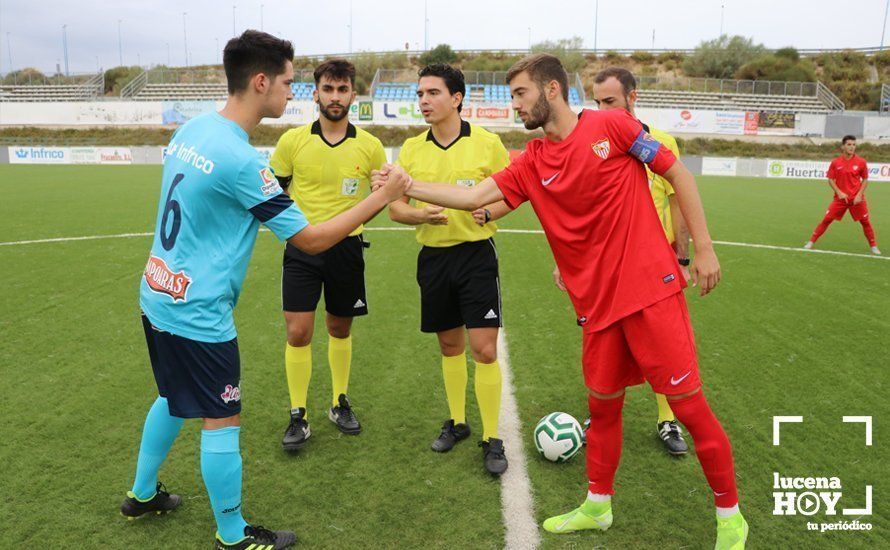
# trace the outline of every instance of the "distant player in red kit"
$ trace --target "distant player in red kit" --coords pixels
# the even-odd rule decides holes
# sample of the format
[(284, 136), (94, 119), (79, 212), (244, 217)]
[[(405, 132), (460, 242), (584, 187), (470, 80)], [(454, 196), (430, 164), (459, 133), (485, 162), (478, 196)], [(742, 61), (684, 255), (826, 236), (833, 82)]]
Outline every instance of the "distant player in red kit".
[(804, 249), (812, 249), (817, 240), (821, 237), (833, 221), (840, 221), (848, 210), (853, 220), (861, 223), (863, 231), (871, 249), (872, 254), (882, 255), (878, 248), (874, 229), (870, 222), (868, 209), (865, 197), (865, 191), (867, 187), (868, 170), (866, 162), (862, 157), (855, 155), (856, 145), (856, 136), (848, 135), (843, 137), (841, 147), (842, 155), (832, 160), (827, 173), (828, 182), (834, 193), (834, 198), (827, 211), (824, 218), (816, 228), (809, 241), (804, 245)]
[[(667, 395), (671, 408), (693, 438), (698, 459), (714, 495), (717, 515), (717, 550), (742, 550), (748, 535), (748, 526), (740, 512), (730, 442), (703, 395), (691, 323), (682, 290), (686, 285), (674, 252), (668, 243), (650, 195), (645, 163), (673, 185), (697, 252), (690, 270), (703, 295), (713, 290), (720, 278), (720, 268), (708, 231), (694, 177), (673, 154), (645, 131), (642, 124), (624, 109), (575, 113), (569, 108), (567, 74), (556, 56), (538, 53), (518, 61), (507, 74), (513, 106), (527, 129), (542, 128), (546, 136), (529, 142), (524, 153), (503, 170), (470, 187), (411, 181), (408, 196), (435, 205), (471, 211), (502, 200), (512, 209), (528, 200), (540, 221), (583, 330), (583, 370), (592, 422), (587, 433), (588, 495), (583, 505), (567, 513), (547, 519), (542, 526), (550, 533), (608, 529), (612, 524), (611, 494), (622, 448), (622, 411), (626, 387), (648, 381), (654, 391)], [(399, 166), (385, 166), (373, 176), (373, 186), (410, 178)]]

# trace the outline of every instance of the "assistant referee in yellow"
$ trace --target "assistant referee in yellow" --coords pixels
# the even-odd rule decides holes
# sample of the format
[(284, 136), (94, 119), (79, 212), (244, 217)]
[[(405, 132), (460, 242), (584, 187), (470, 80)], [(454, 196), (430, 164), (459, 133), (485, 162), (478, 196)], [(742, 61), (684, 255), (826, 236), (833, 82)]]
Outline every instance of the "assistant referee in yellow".
[[(390, 204), (391, 220), (416, 227), (416, 238), (422, 246), (417, 262), (417, 278), (421, 292), (421, 331), (438, 334), (444, 383), (450, 414), (432, 445), (433, 451), (446, 452), (471, 434), (465, 411), (468, 376), (465, 352), (467, 333), (475, 367), (475, 391), (482, 421), (483, 465), (489, 473), (500, 476), (508, 467), (503, 441), (497, 437), (501, 391), (501, 373), (497, 358), (497, 337), (502, 318), (497, 252), (493, 238), (497, 228), (485, 210), (481, 213), (483, 224), (477, 224), (472, 213), (416, 202), (412, 207), (407, 199)], [(411, 177), (421, 181), (439, 181), (461, 186), (472, 186), (508, 166), (509, 155), (497, 135), (460, 119), (462, 102), (466, 92), (463, 73), (450, 65), (436, 64), (420, 69), (417, 93), (420, 110), (430, 129), (404, 142), (397, 161)]]
[[(332, 379), (332, 405), (328, 412), (329, 419), (345, 434), (356, 435), (362, 430), (347, 396), (352, 352), (351, 326), (354, 317), (368, 314), (364, 277), (364, 242), (361, 227), (325, 253), (309, 255), (288, 244), (284, 252), (282, 276), (282, 301), (287, 332), (285, 363), (291, 406), (290, 421), (281, 444), (286, 451), (296, 451), (304, 446), (311, 434), (307, 414), (307, 397), (312, 368), (312, 341), (316, 308), (322, 291), (325, 297), (328, 357)], [(271, 158), (270, 164), (277, 178), (312, 224), (321, 223), (353, 207), (368, 193), (371, 171), (379, 168), (386, 162), (385, 151), (377, 138), (350, 123), (347, 116), (355, 95), (355, 67), (348, 61), (334, 58), (319, 65), (314, 72), (316, 89), (313, 94), (321, 116), (312, 124), (290, 130), (282, 135)]]

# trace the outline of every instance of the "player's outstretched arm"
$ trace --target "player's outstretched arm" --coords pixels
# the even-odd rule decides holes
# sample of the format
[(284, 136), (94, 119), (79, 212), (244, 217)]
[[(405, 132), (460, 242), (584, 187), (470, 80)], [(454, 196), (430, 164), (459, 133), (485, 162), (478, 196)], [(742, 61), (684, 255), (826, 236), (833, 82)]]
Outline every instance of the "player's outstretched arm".
[(395, 177), (390, 179), (384, 185), (380, 185), (366, 198), (351, 209), (317, 225), (310, 225), (288, 239), (290, 244), (309, 254), (317, 254), (328, 249), (348, 236), (351, 232), (377, 215), (386, 205), (403, 197), (405, 191), (411, 184), (410, 179), (403, 177)]
[[(493, 178), (489, 177), (476, 186), (469, 188), (444, 184), (412, 181), (406, 196), (429, 203), (449, 208), (471, 211), (502, 200), (504, 197)], [(410, 179), (401, 166), (385, 165), (381, 170), (372, 172), (372, 189), (385, 183), (393, 177), (403, 177)]]
[(472, 213), (474, 220), (478, 225), (483, 226), (487, 223), (500, 219), (512, 211), (513, 210), (502, 200), (497, 202), (475, 210)]
[(402, 199), (392, 202), (389, 207), (389, 215), (391, 220), (400, 223), (408, 225), (419, 225), (423, 224), (440, 225), (447, 225), (448, 221), (448, 217), (444, 212), (444, 207), (433, 205), (427, 205), (422, 208), (417, 208), (408, 204), (409, 198), (404, 196)]
[(685, 219), (695, 247), (695, 258), (690, 270), (694, 285), (700, 285), (702, 297), (709, 293), (719, 282), (721, 275), (720, 266), (713, 248), (713, 244), (708, 231), (701, 199), (692, 173), (678, 159), (663, 175), (672, 184), (678, 199), (680, 208)]

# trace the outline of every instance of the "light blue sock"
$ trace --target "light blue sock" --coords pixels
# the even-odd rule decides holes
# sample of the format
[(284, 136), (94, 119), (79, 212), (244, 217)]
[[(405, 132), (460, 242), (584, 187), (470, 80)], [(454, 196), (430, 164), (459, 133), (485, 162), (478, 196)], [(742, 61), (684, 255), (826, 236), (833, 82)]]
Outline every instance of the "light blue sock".
[(136, 475), (132, 491), (136, 498), (143, 501), (150, 499), (155, 495), (159, 468), (165, 460), (184, 422), (184, 419), (171, 416), (166, 398), (158, 397), (150, 409), (145, 420), (136, 471)]
[(244, 539), (244, 528), (247, 524), (242, 515), (241, 508), (242, 474), (242, 462), (239, 443), (240, 427), (228, 427), (215, 430), (202, 430), (201, 445), (201, 471), (218, 528), (218, 536), (228, 545)]

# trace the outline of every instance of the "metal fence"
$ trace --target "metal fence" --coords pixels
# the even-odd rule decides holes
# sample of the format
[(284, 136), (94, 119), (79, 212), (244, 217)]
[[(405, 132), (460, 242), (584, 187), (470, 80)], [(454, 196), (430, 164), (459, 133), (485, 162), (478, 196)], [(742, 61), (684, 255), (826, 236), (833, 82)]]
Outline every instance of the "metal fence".
[(670, 78), (646, 76), (637, 77), (638, 88), (643, 90), (684, 91), (725, 94), (747, 94), (793, 96), (804, 96), (817, 97), (818, 82), (793, 82), (758, 80), (741, 80), (683, 77)]
[(881, 85), (881, 96), (880, 101), (879, 112), (883, 115), (890, 111), (890, 85), (883, 83)]
[(72, 73), (67, 76), (63, 74), (47, 75), (29, 70), (27, 71), (18, 71), (9, 73), (0, 80), (0, 85), (31, 86), (85, 85), (89, 84), (100, 75), (104, 76), (104, 72)]

